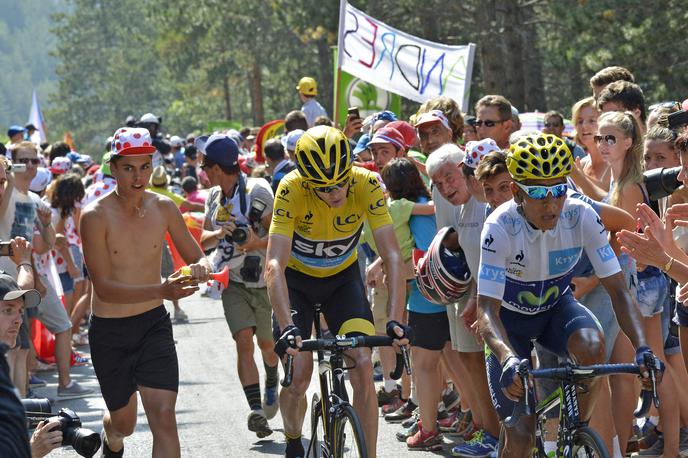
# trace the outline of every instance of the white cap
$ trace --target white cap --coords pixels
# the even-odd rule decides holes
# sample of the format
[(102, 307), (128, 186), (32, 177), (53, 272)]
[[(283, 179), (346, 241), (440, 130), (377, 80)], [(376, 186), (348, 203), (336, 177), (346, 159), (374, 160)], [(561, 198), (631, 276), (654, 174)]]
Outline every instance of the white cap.
[(146, 113), (140, 118), (139, 122), (144, 123), (151, 123), (160, 124), (159, 118), (153, 114), (151, 113)]

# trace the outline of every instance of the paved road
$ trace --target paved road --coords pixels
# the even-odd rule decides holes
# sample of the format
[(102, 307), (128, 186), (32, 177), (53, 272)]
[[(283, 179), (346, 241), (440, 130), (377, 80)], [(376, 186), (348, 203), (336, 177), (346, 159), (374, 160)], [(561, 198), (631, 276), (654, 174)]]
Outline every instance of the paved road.
[[(248, 407), (236, 374), (236, 352), (219, 302), (196, 295), (181, 303), (190, 318), (188, 323), (175, 325), (174, 329), (180, 366), (180, 387), (177, 405), (177, 417), (183, 457), (213, 458), (218, 457), (259, 457), (282, 456), (284, 451), (284, 439), (280, 414), (269, 423), (275, 432), (268, 438), (259, 441), (246, 427), (246, 418)], [(81, 418), (84, 426), (99, 432), (105, 404), (99, 394), (97, 382), (92, 367), (88, 366), (73, 369), (74, 378), (87, 386), (95, 388), (97, 394), (87, 398), (56, 403), (55, 410), (64, 407), (72, 408)], [(418, 457), (442, 456), (442, 453), (408, 452), (405, 445), (393, 437), (399, 426), (387, 424), (381, 418), (378, 445), (378, 457), (396, 457), (403, 455)], [(125, 440), (126, 457), (146, 457), (151, 455), (152, 439), (145, 415), (139, 400), (138, 424), (134, 435)], [(55, 373), (40, 373), (49, 383), (47, 387), (36, 390), (40, 394), (55, 398), (57, 379)], [(70, 447), (51, 452), (50, 457), (76, 457), (76, 453)], [(318, 389), (314, 379), (309, 391), (308, 398)], [(446, 438), (445, 457), (450, 455), (451, 444)], [(258, 366), (262, 374), (262, 363)]]

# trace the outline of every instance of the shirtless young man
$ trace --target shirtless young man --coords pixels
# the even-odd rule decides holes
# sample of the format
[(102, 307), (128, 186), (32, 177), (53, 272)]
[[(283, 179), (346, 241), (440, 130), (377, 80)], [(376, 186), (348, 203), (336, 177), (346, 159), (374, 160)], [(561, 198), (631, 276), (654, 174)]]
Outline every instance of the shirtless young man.
[[(168, 198), (146, 191), (152, 168), (152, 155), (155, 151), (148, 131), (140, 128), (121, 128), (115, 133), (112, 147), (111, 172), (118, 184), (114, 192), (88, 206), (80, 218), (85, 259), (94, 289), (92, 305), (93, 313), (89, 334), (93, 365), (108, 409), (103, 420), (103, 456), (123, 456), (123, 438), (133, 433), (137, 416), (136, 391), (140, 393), (153, 437), (153, 457), (180, 457), (180, 448), (176, 425), (175, 408), (178, 386), (178, 364), (169, 315), (162, 304), (163, 300), (179, 299), (193, 294), (198, 288), (197, 283), (208, 280), (210, 265), (188, 231), (176, 205)], [(192, 276), (182, 276), (176, 273), (161, 283), (161, 250), (166, 231), (170, 234), (175, 245), (192, 270)]]

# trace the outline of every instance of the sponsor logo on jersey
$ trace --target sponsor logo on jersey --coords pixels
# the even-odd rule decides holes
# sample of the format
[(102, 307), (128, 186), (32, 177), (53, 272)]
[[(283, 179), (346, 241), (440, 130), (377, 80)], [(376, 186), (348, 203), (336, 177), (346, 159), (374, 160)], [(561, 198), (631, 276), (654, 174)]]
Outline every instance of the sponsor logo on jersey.
[(560, 218), (561, 223), (565, 229), (573, 229), (579, 224), (581, 211), (579, 207), (569, 207), (562, 211)]
[(606, 244), (606, 245), (602, 247), (597, 249), (596, 251), (599, 257), (602, 262), (606, 262), (614, 258), (615, 258), (615, 254), (613, 250), (609, 244)]
[(480, 269), (479, 278), (482, 280), (497, 282), (504, 282), (506, 278), (506, 274), (505, 269), (500, 267), (487, 264), (480, 264)]
[(491, 233), (489, 233), (487, 237), (484, 239), (482, 249), (489, 252), (494, 253), (495, 253), (495, 250), (491, 249), (490, 246), (494, 243), (494, 239)]
[(347, 258), (356, 248), (362, 227), (355, 233), (347, 237), (341, 239), (324, 241), (320, 240), (312, 240), (295, 233), (292, 244), (292, 254), (305, 264), (322, 266), (332, 264), (337, 265)]
[(523, 267), (525, 267), (524, 261), (525, 255), (524, 256), (524, 251), (521, 249), (518, 254), (514, 257), (514, 261), (510, 261), (510, 265), (517, 265)]
[(580, 257), (581, 249), (580, 247), (568, 248), (570, 249), (558, 250), (549, 252), (549, 275), (560, 275), (566, 273), (574, 267)]
[(599, 224), (600, 228), (600, 234), (604, 233), (606, 230), (602, 221), (599, 216), (596, 216), (596, 222)]
[(369, 204), (369, 212), (372, 214), (377, 215), (381, 215), (387, 212), (386, 203), (386, 202), (384, 198), (380, 198), (377, 202)]
[(309, 210), (307, 214), (304, 217), (304, 221), (311, 223), (310, 222), (313, 217), (313, 215), (312, 211)]
[(361, 219), (361, 215), (354, 213), (347, 216), (338, 215), (333, 218), (333, 226), (338, 232), (342, 232), (346, 233), (350, 232)]
[(285, 186), (280, 189), (277, 195), (277, 199), (278, 199), (287, 203), (291, 202), (290, 201), (286, 196), (290, 193), (289, 189)]
[[(378, 179), (374, 176), (372, 176), (368, 178), (368, 182), (371, 186), (371, 189), (368, 191), (372, 192), (380, 188), (380, 184)], [(351, 183), (354, 184), (356, 183)]]
[(518, 234), (522, 229), (522, 219), (513, 217), (510, 213), (505, 213), (499, 217), (499, 221), (504, 229), (509, 235), (514, 236)]
[(287, 210), (282, 208), (279, 208), (275, 209), (275, 215), (282, 217), (285, 217), (291, 219), (292, 217), (291, 213)]

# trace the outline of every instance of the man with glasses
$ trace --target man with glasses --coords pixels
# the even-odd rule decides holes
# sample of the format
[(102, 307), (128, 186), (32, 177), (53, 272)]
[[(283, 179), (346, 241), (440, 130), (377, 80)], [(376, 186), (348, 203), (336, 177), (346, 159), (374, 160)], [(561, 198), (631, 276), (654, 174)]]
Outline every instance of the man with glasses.
[(498, 95), (486, 95), (477, 102), (475, 106), (476, 116), (475, 126), (480, 139), (490, 138), (494, 140), (500, 148), (505, 149), (509, 148), (509, 137), (513, 129), (512, 110), (511, 104), (505, 97)]
[[(405, 306), (405, 283), (402, 271), (402, 259), (380, 183), (374, 174), (362, 168), (353, 167), (349, 141), (342, 131), (328, 126), (315, 126), (302, 135), (296, 146), (295, 154), (297, 169), (283, 178), (277, 192), (268, 244), (266, 280), (277, 323), (275, 350), (281, 358), (287, 353), (294, 355), (293, 384), (281, 391), (280, 400), (287, 446), (286, 457), (304, 457), (304, 450), (301, 441), (301, 432), (307, 405), (305, 395), (312, 373), (313, 359), (311, 353), (299, 353), (297, 349), (302, 339), (310, 337), (314, 315), (313, 305), (319, 303), (331, 331), (337, 335), (375, 335), (375, 327), (357, 262), (357, 247), (364, 221), (368, 220), (379, 253), (385, 265), (389, 295), (390, 320), (386, 326), (388, 334), (403, 339), (400, 343), (406, 344), (406, 327), (400, 324)], [(362, 424), (369, 456), (376, 456), (378, 414), (370, 349), (361, 348), (346, 352), (354, 362), (348, 374), (354, 391), (354, 405)]]
[[(263, 270), (274, 197), (269, 185), (264, 179), (246, 177), (239, 169), (239, 147), (233, 139), (223, 134), (198, 138), (196, 143), (202, 154), (201, 168), (205, 171), (212, 186), (206, 201), (204, 230), (201, 239), (204, 250), (215, 249), (211, 258), (214, 271), (219, 271), (226, 267), (230, 269), (230, 282), (222, 292), (222, 302), (226, 320), (237, 348), (237, 364), (238, 376), (250, 408), (247, 423), (248, 429), (261, 438), (273, 434), (267, 422), (276, 415), (279, 405), (277, 384), (278, 380), (278, 359), (273, 350), (274, 345), (271, 322), (271, 309), (263, 275)], [(261, 352), (266, 375), (264, 396), (262, 402), (258, 369), (254, 357), (254, 335)]]
[[(543, 134), (522, 137), (510, 148), (506, 162), (507, 168), (514, 181), (511, 186), (514, 200), (500, 206), (487, 218), (481, 236), (481, 253), (478, 284), (478, 329), (487, 346), (486, 355), (489, 385), (494, 405), (502, 420), (511, 415), (514, 405), (524, 394), (524, 388), (516, 371), (521, 359), (529, 358), (533, 339), (550, 351), (562, 357), (567, 357), (582, 365), (603, 363), (605, 359), (605, 343), (601, 328), (590, 311), (575, 299), (569, 286), (575, 267), (583, 252), (587, 255), (603, 285), (609, 294), (620, 324), (636, 348), (636, 359), (647, 382), (648, 370), (644, 363), (646, 355), (653, 355), (646, 343), (639, 312), (628, 289), (615, 254), (609, 244), (604, 226), (591, 206), (580, 200), (567, 198), (567, 178), (573, 166), (572, 155), (562, 140), (550, 135)], [(532, 416), (522, 416), (514, 427), (505, 427), (506, 439), (499, 456), (518, 457), (527, 456), (534, 443), (534, 420)], [(587, 392), (579, 394), (581, 420), (588, 422), (602, 383), (600, 378), (589, 382)]]
[[(36, 175), (38, 167), (41, 163), (36, 146), (31, 142), (25, 141), (16, 145), (11, 151), (13, 163), (26, 165), (26, 171), (13, 174), (14, 187), (3, 220), (12, 223), (10, 237), (22, 237), (29, 241), (34, 240), (34, 232), (38, 232), (37, 241), (49, 250), (53, 248), (57, 236), (51, 222), (51, 209), (34, 193), (29, 191), (30, 184)], [(42, 284), (45, 289), (45, 293), (36, 317), (47, 329), (55, 335), (55, 355), (58, 371), (58, 398), (63, 399), (85, 397), (93, 391), (84, 387), (70, 378), (71, 346), (71, 321), (56, 293), (45, 275), (36, 275), (36, 281)], [(29, 348), (27, 329), (25, 322), (20, 337), (20, 348)], [(18, 386), (24, 394), (25, 386)]]
[(574, 160), (579, 157), (582, 158), (586, 156), (586, 154), (582, 147), (581, 147), (570, 139), (563, 136), (564, 129), (565, 127), (563, 115), (557, 111), (552, 110), (544, 114), (544, 125), (542, 132), (546, 134), (550, 134), (562, 139), (566, 144), (573, 155)]

